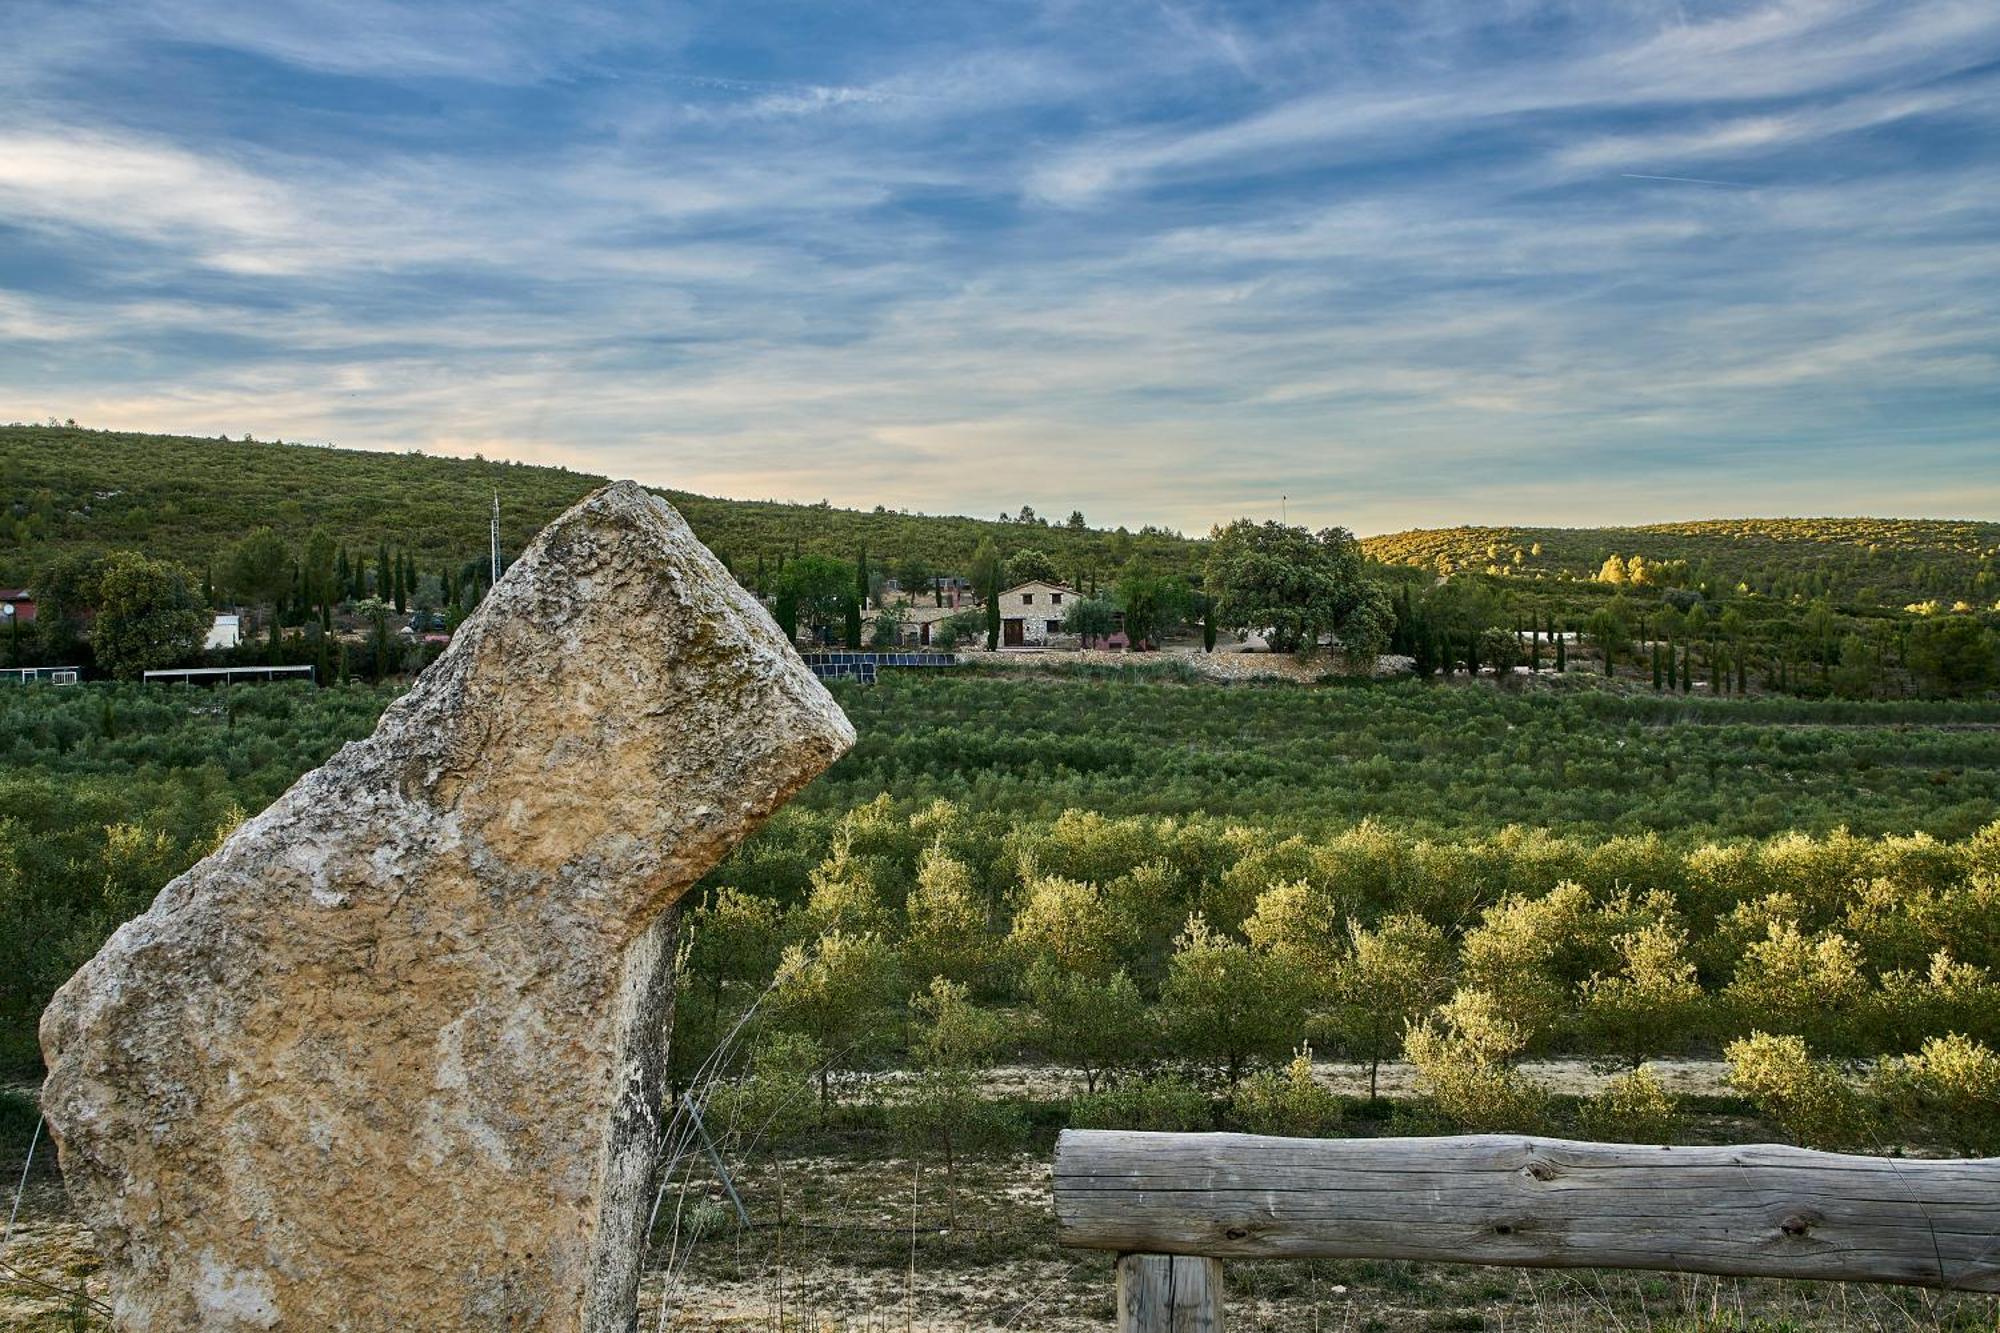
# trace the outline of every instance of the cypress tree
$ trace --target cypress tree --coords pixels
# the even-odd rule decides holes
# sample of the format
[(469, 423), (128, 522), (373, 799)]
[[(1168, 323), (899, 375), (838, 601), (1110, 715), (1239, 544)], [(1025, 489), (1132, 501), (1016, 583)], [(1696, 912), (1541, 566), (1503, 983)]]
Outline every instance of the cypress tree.
[(1566, 638), (1555, 634), (1552, 628), (1551, 633), (1555, 646), (1555, 669), (1558, 674), (1565, 674), (1567, 669), (1566, 654)]
[(858, 599), (851, 597), (845, 599), (844, 643), (849, 650), (857, 650), (861, 647), (862, 635), (861, 605)]
[(1681, 687), (1683, 695), (1691, 693), (1692, 683), (1692, 649), (1691, 645), (1683, 649), (1681, 664)]
[(1747, 656), (1739, 647), (1736, 652), (1736, 693), (1740, 697), (1747, 692)]
[(1614, 667), (1615, 643), (1608, 639), (1603, 646), (1603, 673), (1607, 678), (1614, 677)]
[(389, 550), (385, 541), (378, 545), (374, 593), (378, 599), (387, 600), (390, 595), (393, 583), (393, 578), (391, 572)]
[(1478, 636), (1478, 630), (1469, 630), (1467, 635), (1466, 648), (1467, 676), (1475, 681), (1479, 673), (1481, 664), (1479, 659)]
[(765, 557), (761, 551), (757, 554), (754, 577), (754, 591), (761, 597), (766, 593), (766, 576)]
[(1532, 674), (1539, 674), (1540, 669), (1540, 635), (1531, 618), (1529, 630), (1530, 638), (1530, 665)]
[(1656, 642), (1651, 648), (1651, 663), (1652, 687), (1657, 694), (1663, 687), (1662, 665), (1660, 647)]
[(997, 576), (992, 580), (993, 586), (988, 589), (985, 601), (987, 640), (987, 648), (988, 652), (997, 651), (1001, 630), (1001, 619), (998, 601), (998, 580)]
[[(869, 575), (867, 551), (865, 545), (860, 547), (857, 563), (857, 586), (856, 595), (862, 609), (867, 606), (869, 595)], [(852, 646), (859, 647), (858, 643)]]
[(400, 555), (393, 563), (391, 599), (397, 613), (401, 614), (406, 610), (407, 594), (404, 565)]
[(1678, 689), (1678, 672), (1675, 647), (1670, 639), (1666, 645), (1665, 653), (1666, 659), (1666, 689), (1670, 692)]

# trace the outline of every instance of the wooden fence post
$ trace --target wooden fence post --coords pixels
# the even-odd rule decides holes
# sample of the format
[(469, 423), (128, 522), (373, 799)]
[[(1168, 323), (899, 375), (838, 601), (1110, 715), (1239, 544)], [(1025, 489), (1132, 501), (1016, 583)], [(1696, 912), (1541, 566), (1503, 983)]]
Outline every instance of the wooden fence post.
[(1220, 1260), (1197, 1256), (1155, 1254), (1122, 1254), (1117, 1267), (1117, 1333), (1222, 1333), (1222, 1281)]

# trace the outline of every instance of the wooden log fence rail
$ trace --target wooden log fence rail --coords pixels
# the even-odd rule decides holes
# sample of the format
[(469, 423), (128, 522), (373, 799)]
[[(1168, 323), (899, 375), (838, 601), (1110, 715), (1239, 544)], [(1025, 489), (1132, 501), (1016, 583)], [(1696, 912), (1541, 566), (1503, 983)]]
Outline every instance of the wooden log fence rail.
[(1504, 1135), (1400, 1139), (1298, 1139), (1244, 1135), (1071, 1130), (1060, 1136), (1052, 1177), (1061, 1243), (1118, 1253), (1118, 1328), (1129, 1333), (1191, 1333), (1222, 1328), (1221, 1259), (1321, 1258), (1396, 1259), (1550, 1268), (1598, 1267), (1915, 1285), (1973, 1292), (2000, 1292), (2000, 1160), (1921, 1160), (1841, 1155), (1779, 1145), (1654, 1147)]

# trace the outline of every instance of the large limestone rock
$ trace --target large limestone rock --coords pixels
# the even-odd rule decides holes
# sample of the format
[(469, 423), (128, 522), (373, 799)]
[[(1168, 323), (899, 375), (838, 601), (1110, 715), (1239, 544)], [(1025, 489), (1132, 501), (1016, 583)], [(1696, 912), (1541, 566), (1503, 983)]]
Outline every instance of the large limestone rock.
[(632, 1324), (653, 1157), (670, 977), (670, 905), (696, 878), (852, 742), (851, 726), (771, 623), (665, 503), (626, 483), (598, 491), (546, 529), (370, 739), (348, 745), (166, 890), (62, 989), (42, 1020), (47, 1109), (72, 1197), (100, 1238), (120, 1327), (136, 1330), (623, 1330)]

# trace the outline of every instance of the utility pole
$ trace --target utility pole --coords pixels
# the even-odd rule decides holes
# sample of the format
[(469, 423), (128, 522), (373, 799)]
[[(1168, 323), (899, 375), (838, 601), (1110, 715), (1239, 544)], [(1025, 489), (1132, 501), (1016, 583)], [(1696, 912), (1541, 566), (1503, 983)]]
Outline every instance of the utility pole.
[(496, 585), (500, 577), (500, 508), (496, 489), (493, 494), (490, 530), (490, 577), (489, 586)]

